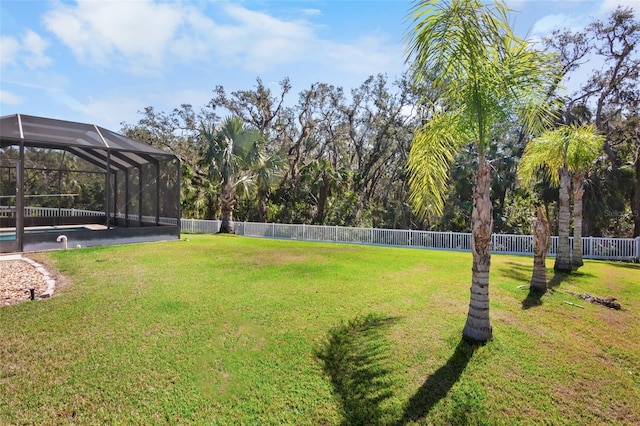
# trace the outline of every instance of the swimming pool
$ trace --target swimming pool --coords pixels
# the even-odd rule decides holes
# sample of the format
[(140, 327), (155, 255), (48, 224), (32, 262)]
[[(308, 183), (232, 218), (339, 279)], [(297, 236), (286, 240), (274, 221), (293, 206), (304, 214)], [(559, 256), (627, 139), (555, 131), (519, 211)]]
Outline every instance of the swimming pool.
[[(85, 225), (71, 225), (49, 226), (42, 226), (28, 227), (24, 228), (24, 234), (53, 233), (59, 234), (71, 232), (84, 231), (91, 231), (108, 229), (105, 225), (91, 224), (87, 224)], [(15, 241), (17, 237), (15, 228), (0, 228), (0, 241)]]

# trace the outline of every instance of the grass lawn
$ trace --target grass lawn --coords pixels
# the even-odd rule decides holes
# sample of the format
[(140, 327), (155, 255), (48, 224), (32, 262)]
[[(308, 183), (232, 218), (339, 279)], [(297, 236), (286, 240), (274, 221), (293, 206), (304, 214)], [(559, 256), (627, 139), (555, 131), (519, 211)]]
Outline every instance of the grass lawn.
[[(429, 424), (640, 424), (640, 265), (587, 260), (577, 274), (555, 277), (549, 260), (548, 274), (555, 287), (541, 298), (529, 297), (527, 288), (532, 268), (532, 257), (492, 256), (491, 307), (494, 341), (480, 347), (460, 341), (469, 299), (471, 255), (467, 253), (282, 241), (215, 235), (187, 235), (188, 241), (82, 249), (38, 254), (36, 260), (53, 266), (72, 282), (50, 299), (0, 308), (0, 424), (285, 424), (318, 425), (362, 424), (373, 425)], [(615, 311), (580, 300), (570, 292), (616, 297), (624, 309)]]

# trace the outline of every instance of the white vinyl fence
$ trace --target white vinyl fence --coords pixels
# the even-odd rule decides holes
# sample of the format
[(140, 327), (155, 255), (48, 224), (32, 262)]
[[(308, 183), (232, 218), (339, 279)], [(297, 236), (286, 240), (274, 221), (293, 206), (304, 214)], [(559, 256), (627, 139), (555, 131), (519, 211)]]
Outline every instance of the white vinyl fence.
[[(344, 243), (466, 251), (471, 251), (471, 233), (364, 228), (294, 224), (257, 223), (251, 222), (234, 222), (235, 233), (242, 236), (295, 240)], [(640, 259), (640, 238), (622, 238), (582, 237), (583, 258), (617, 260), (631, 261)], [(492, 234), (492, 253), (533, 255), (533, 237), (529, 235)], [(26, 217), (85, 216), (103, 216), (104, 212), (73, 209), (65, 209), (41, 207), (26, 207), (25, 212)], [(183, 219), (180, 222), (182, 232), (195, 233), (218, 233), (220, 226), (220, 220)], [(554, 257), (557, 251), (558, 237), (553, 235), (549, 255)], [(177, 225), (177, 219), (160, 217), (160, 224)], [(142, 216), (145, 221), (155, 222), (155, 217)], [(129, 214), (129, 219), (137, 221), (137, 215)], [(570, 238), (571, 249), (573, 249), (573, 238)], [(120, 219), (125, 217), (121, 214), (116, 214)]]
[[(384, 229), (374, 228), (358, 228), (331, 226), (242, 222), (234, 222), (235, 234), (251, 237), (360, 244), (437, 249), (463, 251), (471, 251), (471, 233)], [(640, 238), (620, 238), (582, 237), (583, 258), (613, 260), (635, 260), (640, 258)], [(492, 252), (510, 254), (533, 254), (533, 235), (492, 234)], [(213, 220), (181, 219), (181, 228), (183, 232), (194, 233), (215, 233), (219, 231), (221, 221)], [(549, 255), (556, 256), (558, 237), (553, 235)], [(573, 238), (569, 238), (572, 250), (573, 248)]]

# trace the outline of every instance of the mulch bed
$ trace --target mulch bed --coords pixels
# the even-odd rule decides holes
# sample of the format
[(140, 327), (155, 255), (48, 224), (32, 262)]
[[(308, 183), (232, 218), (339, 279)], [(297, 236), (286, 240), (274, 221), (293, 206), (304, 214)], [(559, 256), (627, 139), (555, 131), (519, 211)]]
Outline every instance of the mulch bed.
[(48, 285), (43, 275), (31, 264), (24, 260), (2, 260), (0, 263), (0, 307), (11, 305), (22, 302), (27, 301), (31, 299), (31, 289), (34, 289), (34, 296), (39, 298), (47, 291)]

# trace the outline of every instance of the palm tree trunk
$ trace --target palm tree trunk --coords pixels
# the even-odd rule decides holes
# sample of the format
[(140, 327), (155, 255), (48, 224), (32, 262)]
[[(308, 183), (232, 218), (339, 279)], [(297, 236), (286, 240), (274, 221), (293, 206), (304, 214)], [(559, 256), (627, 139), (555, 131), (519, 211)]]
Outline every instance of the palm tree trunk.
[(635, 163), (635, 189), (632, 197), (632, 201), (631, 205), (632, 209), (632, 214), (634, 222), (634, 226), (633, 237), (640, 237), (640, 157), (637, 156)]
[(268, 195), (266, 191), (262, 189), (258, 189), (257, 193), (258, 203), (258, 217), (260, 222), (266, 222), (267, 216), (267, 204), (266, 200)]
[(558, 226), (558, 247), (555, 260), (554, 269), (561, 272), (571, 272), (572, 268), (571, 264), (570, 247), (569, 235), (570, 213), (570, 180), (568, 168), (566, 166), (561, 169), (560, 174), (559, 203)]
[(330, 183), (329, 181), (329, 177), (326, 170), (323, 170), (322, 177), (323, 182), (319, 192), (318, 203), (318, 207), (317, 211), (316, 222), (320, 225), (324, 225), (325, 214), (326, 204), (329, 194), (329, 187)]
[(584, 182), (584, 173), (580, 172), (576, 172), (573, 177), (572, 181), (573, 187), (573, 215), (574, 223), (573, 236), (574, 238), (573, 243), (572, 266), (576, 268), (583, 266), (582, 251), (582, 228), (583, 206)]
[(481, 154), (479, 158), (479, 163), (474, 190), (474, 202), (472, 214), (472, 238), (471, 245), (473, 257), (472, 282), (468, 315), (463, 332), (463, 337), (471, 340), (484, 342), (492, 339), (492, 329), (489, 314), (489, 275), (491, 255), (491, 242), (493, 226), (492, 207), (490, 196), (490, 172), (485, 157)]
[(533, 224), (534, 248), (534, 263), (531, 281), (530, 282), (530, 288), (545, 291), (547, 290), (546, 267), (546, 257), (550, 244), (550, 230), (549, 223), (545, 214), (542, 206), (538, 205), (536, 208), (536, 215)]
[(234, 191), (232, 185), (227, 183), (223, 185), (221, 197), (221, 213), (222, 213), (220, 229), (219, 232), (222, 233), (228, 233), (233, 234), (234, 232), (233, 213), (235, 205), (235, 196)]

